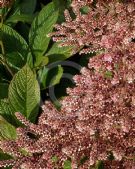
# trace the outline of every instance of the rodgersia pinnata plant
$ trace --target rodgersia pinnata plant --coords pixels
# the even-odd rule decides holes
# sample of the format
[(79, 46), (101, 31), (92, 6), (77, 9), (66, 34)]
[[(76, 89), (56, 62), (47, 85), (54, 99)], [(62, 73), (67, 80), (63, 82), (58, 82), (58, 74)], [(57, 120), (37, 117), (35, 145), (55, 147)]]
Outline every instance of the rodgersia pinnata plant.
[[(14, 169), (59, 169), (63, 168), (66, 159), (71, 160), (72, 169), (88, 169), (93, 166), (99, 161), (103, 162), (104, 169), (135, 169), (135, 61), (134, 24), (135, 1), (126, 1), (122, 2), (114, 1), (100, 1), (95, 4), (91, 1), (84, 1), (74, 0), (72, 3), (73, 10), (76, 16), (75, 20), (72, 20), (67, 10), (65, 12), (66, 18), (66, 22), (61, 25), (57, 25), (58, 32), (54, 33), (56, 38), (55, 40), (62, 40), (62, 45), (75, 45), (76, 48), (81, 48), (81, 53), (85, 53), (95, 50), (103, 49), (103, 53), (89, 59), (88, 67), (82, 68), (80, 75), (73, 76), (76, 84), (75, 88), (68, 88), (67, 90), (68, 96), (61, 100), (61, 109), (57, 110), (50, 101), (46, 102), (45, 103), (42, 108), (42, 113), (40, 116), (37, 124), (32, 124), (21, 115), (21, 113), (16, 113), (16, 117), (25, 125), (17, 129), (17, 139), (14, 141), (9, 140), (0, 142), (0, 146), (3, 152), (10, 154), (13, 158), (10, 160), (4, 161), (0, 161), (0, 167), (10, 166)], [(87, 14), (80, 14), (80, 8), (84, 6), (89, 6), (90, 10)]]

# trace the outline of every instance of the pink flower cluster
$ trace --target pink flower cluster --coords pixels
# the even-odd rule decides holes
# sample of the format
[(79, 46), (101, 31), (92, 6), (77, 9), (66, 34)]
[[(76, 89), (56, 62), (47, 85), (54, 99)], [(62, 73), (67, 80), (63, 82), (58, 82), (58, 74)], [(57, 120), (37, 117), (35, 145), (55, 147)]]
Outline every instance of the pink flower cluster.
[[(81, 49), (80, 53), (88, 53), (95, 52), (101, 50), (109, 51), (124, 50), (128, 47), (132, 48), (133, 44), (131, 43), (133, 38), (135, 37), (135, 0), (128, 0), (124, 3), (116, 0), (104, 1), (100, 0), (95, 4), (93, 5), (94, 2), (91, 0), (82, 0), (84, 1), (77, 0), (73, 0), (71, 5), (74, 13), (76, 17), (73, 20), (68, 10), (65, 11), (65, 17), (66, 21), (60, 25), (55, 26), (57, 31), (50, 35), (53, 36), (53, 40), (59, 42), (63, 42), (59, 45), (64, 46), (74, 46), (74, 53)], [(85, 6), (88, 8), (87, 14), (82, 14), (80, 10)]]
[[(121, 53), (114, 54), (109, 53), (107, 54), (102, 54), (91, 58), (87, 68), (83, 68), (81, 71), (81, 75), (75, 75), (74, 80), (77, 87), (67, 89), (68, 96), (61, 101), (62, 104), (61, 111), (58, 111), (50, 102), (46, 102), (43, 107), (43, 111), (40, 117), (37, 125), (29, 122), (20, 114), (16, 113), (17, 117), (26, 127), (17, 129), (18, 137), (16, 141), (7, 141), (1, 142), (0, 146), (4, 152), (12, 155), (14, 159), (7, 161), (1, 161), (0, 166), (13, 165), (13, 169), (23, 168), (28, 169), (45, 169), (62, 168), (65, 160), (69, 158), (72, 162), (72, 169), (87, 169), (95, 164), (97, 160), (102, 160), (104, 164), (105, 169), (134, 169), (135, 165), (135, 108), (135, 57), (131, 55), (126, 56)], [(87, 156), (87, 160), (81, 165), (80, 161)], [(57, 156), (57, 162), (53, 162), (52, 157)]]
[[(134, 1), (127, 1), (127, 3), (121, 3), (115, 0), (109, 1), (100, 1), (96, 4), (89, 0), (79, 1), (81, 0), (73, 0), (72, 5), (73, 10), (76, 15), (75, 21), (71, 18), (67, 10), (65, 12), (66, 22), (61, 25), (57, 25), (58, 32), (55, 35), (57, 41), (62, 40), (62, 45), (75, 45), (76, 49), (82, 49), (80, 53), (85, 53), (101, 49), (101, 48), (105, 49), (104, 54), (99, 54), (89, 59), (88, 67), (81, 70), (81, 75), (74, 76), (76, 87), (67, 89), (68, 96), (61, 100), (61, 110), (56, 109), (51, 102), (47, 102), (42, 106), (43, 111), (40, 116), (37, 124), (33, 124), (26, 120), (20, 113), (16, 113), (17, 118), (25, 125), (17, 129), (18, 138), (14, 141), (10, 140), (0, 142), (0, 148), (6, 153), (10, 154), (13, 158), (13, 159), (5, 161), (0, 161), (0, 167), (12, 166), (15, 169), (62, 169), (64, 165), (65, 160), (71, 160), (72, 169), (89, 169), (90, 166), (94, 167), (97, 161), (102, 161), (105, 169), (135, 169), (135, 52), (135, 43), (133, 42), (134, 34), (134, 20), (135, 18)], [(88, 6), (90, 11), (86, 14), (80, 14), (80, 8), (84, 6)]]

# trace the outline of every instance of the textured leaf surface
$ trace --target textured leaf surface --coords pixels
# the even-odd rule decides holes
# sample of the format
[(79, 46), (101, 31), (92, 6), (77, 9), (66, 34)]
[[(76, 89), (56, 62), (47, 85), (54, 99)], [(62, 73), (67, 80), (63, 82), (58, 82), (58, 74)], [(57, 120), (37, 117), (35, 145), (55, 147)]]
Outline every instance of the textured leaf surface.
[(58, 16), (58, 12), (55, 8), (53, 3), (49, 3), (48, 5), (43, 8), (39, 14), (34, 20), (31, 27), (29, 37), (29, 42), (32, 50), (35, 56), (43, 55), (46, 51), (48, 47), (50, 40), (50, 38), (46, 36), (51, 32), (52, 32), (54, 24), (56, 23)]
[(14, 139), (16, 139), (16, 130), (14, 126), (13, 126), (9, 123), (1, 116), (0, 117), (0, 140), (5, 139), (11, 139), (9, 140)]
[[(10, 86), (9, 87), (9, 101), (15, 112), (20, 112), (26, 116), (28, 119), (30, 116), (30, 115), (39, 104), (40, 100), (40, 91), (38, 83), (35, 75), (31, 70), (28, 65), (26, 65), (17, 73), (11, 82)], [(35, 116), (35, 114), (32, 115)]]
[(4, 45), (6, 53), (15, 52), (21, 53), (22, 57), (23, 56), (25, 62), (27, 60), (27, 56), (29, 51), (27, 43), (23, 38), (21, 35), (20, 35), (14, 30), (10, 27), (6, 25), (3, 25), (1, 29), (2, 33), (2, 38)]
[(27, 57), (29, 53), (30, 54), (28, 45), (26, 41), (25, 41), (21, 35), (20, 35), (14, 30), (10, 27), (6, 25), (3, 25), (1, 29), (1, 36), (4, 46), (6, 53), (6, 55), (8, 62), (12, 63), (10, 64), (15, 66), (13, 67), (19, 67), (19, 66), (21, 67), (25, 65), (27, 61)]

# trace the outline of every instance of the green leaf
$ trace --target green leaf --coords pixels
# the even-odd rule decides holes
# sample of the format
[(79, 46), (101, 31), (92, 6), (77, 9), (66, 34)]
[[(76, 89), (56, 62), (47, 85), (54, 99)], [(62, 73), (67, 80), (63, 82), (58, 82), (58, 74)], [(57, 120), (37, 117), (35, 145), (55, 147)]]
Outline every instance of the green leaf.
[(53, 157), (52, 158), (52, 162), (57, 163), (58, 162), (58, 158), (59, 157), (55, 156)]
[(7, 7), (3, 7), (5, 8), (0, 8), (0, 16), (6, 16), (9, 10), (9, 8)]
[(54, 43), (50, 50), (46, 53), (46, 57), (47, 55), (49, 59), (49, 63), (53, 63), (53, 62), (65, 60), (70, 57), (72, 56), (72, 49), (74, 48), (70, 47), (59, 47), (59, 43)]
[(3, 99), (7, 97), (8, 95), (8, 86), (10, 86), (6, 83), (0, 83), (0, 99)]
[(60, 11), (59, 12), (58, 23), (61, 23), (65, 21), (65, 19), (64, 12), (67, 6), (67, 2), (62, 0), (53, 0), (53, 2), (55, 6), (56, 9)]
[(9, 13), (6, 18), (4, 22), (5, 24), (11, 27), (13, 27), (17, 24), (15, 23), (7, 23), (8, 18), (9, 18), (15, 15), (20, 15), (21, 11), (20, 13), (20, 5), (19, 1), (21, 0), (16, 0), (18, 1), (14, 1), (12, 8), (11, 8)]
[(0, 160), (6, 160), (11, 159), (11, 156), (10, 155), (3, 153), (0, 149)]
[(67, 5), (69, 8), (70, 4), (71, 6), (72, 0), (67, 0)]
[(53, 3), (49, 3), (48, 5), (43, 8), (39, 14), (34, 20), (31, 27), (29, 35), (29, 43), (33, 53), (36, 56), (40, 56), (44, 55), (48, 47), (50, 41), (50, 37), (47, 37), (47, 35), (51, 32), (52, 32), (55, 22), (56, 23), (58, 16), (58, 11), (55, 10), (54, 5)]
[(19, 70), (21, 70), (19, 69), (23, 67), (25, 63), (24, 58), (19, 52), (11, 52), (7, 54), (6, 53), (7, 62), (10, 67), (16, 72)]
[[(61, 78), (63, 74), (63, 68), (59, 65), (58, 64), (57, 70), (57, 72), (55, 68), (51, 70), (50, 69), (49, 80), (48, 82), (50, 83), (48, 83), (49, 87), (53, 85), (55, 85), (59, 83)], [(56, 71), (56, 76), (55, 74)], [(52, 74), (52, 79), (51, 77)]]
[(20, 7), (21, 13), (28, 14), (30, 15), (33, 14), (34, 11), (36, 6), (37, 0), (22, 0), (22, 4), (21, 2)]
[(72, 161), (66, 160), (64, 164), (64, 169), (71, 169), (71, 162)]
[(59, 83), (63, 74), (63, 68), (59, 65), (56, 67), (51, 69), (44, 67), (44, 68), (39, 70), (38, 73), (38, 77), (41, 87), (41, 89), (45, 89), (49, 87), (53, 86)]
[(16, 139), (16, 130), (14, 126), (13, 126), (9, 123), (1, 116), (0, 117), (0, 140), (7, 139), (9, 140)]
[(106, 77), (104, 78), (111, 79), (113, 77), (113, 73), (110, 71), (106, 71), (104, 75)]
[[(7, 154), (2, 152), (2, 150), (0, 150), (0, 160), (6, 160), (13, 159), (12, 156), (11, 156)], [(12, 169), (12, 167), (6, 167), (3, 169)]]
[[(18, 62), (20, 62), (21, 65), (25, 65), (25, 64), (27, 61), (27, 57), (30, 52), (29, 53), (29, 48), (27, 42), (23, 39), (24, 38), (20, 35), (14, 30), (10, 27), (6, 25), (3, 25), (1, 29), (2, 37), (2, 42), (3, 40), (5, 50), (7, 55), (10, 55), (10, 53), (19, 53), (22, 57), (16, 59), (19, 59)], [(17, 58), (13, 58), (15, 59)]]
[(85, 7), (81, 8), (81, 12), (84, 14), (87, 14), (89, 12), (90, 8), (87, 6), (83, 6)]
[(40, 85), (40, 87), (42, 90), (47, 88), (47, 83), (46, 85), (47, 81), (47, 78), (49, 70), (48, 68), (44, 67), (38, 71), (38, 78)]
[(20, 21), (20, 22), (24, 22), (31, 23), (33, 20), (33, 16), (32, 15), (20, 14), (15, 14), (17, 15), (13, 15), (6, 20), (7, 25), (9, 23), (16, 23)]
[[(31, 22), (31, 19), (33, 19), (32, 16), (36, 7), (37, 0), (18, 0), (16, 1), (15, 1), (10, 11), (10, 12), (6, 18), (5, 22), (3, 22), (9, 25), (12, 26), (16, 25), (13, 23), (17, 23), (18, 21), (27, 22)], [(25, 16), (26, 14), (26, 18)]]
[(39, 68), (44, 66), (48, 64), (49, 60), (48, 57), (44, 56), (39, 56), (37, 57), (36, 58), (36, 63), (35, 61), (34, 66)]
[(25, 65), (14, 77), (10, 84), (9, 89), (9, 95), (8, 99), (11, 106), (14, 110), (14, 112), (20, 112), (25, 116), (31, 120), (34, 121), (37, 115), (37, 112), (35, 112), (35, 108), (36, 110), (38, 106), (39, 108), (40, 96), (40, 91), (38, 83), (36, 79), (36, 76), (29, 67), (28, 65)]
[(14, 110), (11, 106), (8, 100), (9, 99), (2, 99), (4, 100), (0, 100), (0, 115), (5, 118), (8, 122), (15, 126), (19, 126), (20, 124), (20, 123), (16, 118), (14, 114)]

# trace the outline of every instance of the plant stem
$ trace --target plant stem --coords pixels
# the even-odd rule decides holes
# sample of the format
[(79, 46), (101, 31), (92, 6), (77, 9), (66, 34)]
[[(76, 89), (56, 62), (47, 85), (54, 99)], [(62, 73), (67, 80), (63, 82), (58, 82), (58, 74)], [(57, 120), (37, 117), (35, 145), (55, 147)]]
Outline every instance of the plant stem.
[(8, 64), (5, 63), (5, 67), (6, 67), (8, 71), (11, 75), (13, 78), (14, 75), (12, 71), (8, 65)]
[(2, 52), (2, 55), (6, 55), (5, 54), (4, 46), (2, 40), (0, 40), (0, 44)]
[(6, 67), (8, 71), (11, 75), (12, 77), (14, 75), (7, 62), (5, 57), (5, 53), (4, 46), (2, 40), (0, 40), (0, 43), (2, 54), (3, 57), (1, 57), (2, 60), (1, 61), (5, 67)]

